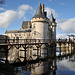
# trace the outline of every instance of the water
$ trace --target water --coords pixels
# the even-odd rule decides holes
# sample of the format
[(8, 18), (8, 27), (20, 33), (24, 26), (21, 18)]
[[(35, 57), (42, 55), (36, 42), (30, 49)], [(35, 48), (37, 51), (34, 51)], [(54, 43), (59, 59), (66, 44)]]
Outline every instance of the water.
[(18, 67), (15, 71), (16, 71), (15, 74), (18, 75), (75, 75), (75, 53), (74, 52), (72, 53), (69, 51), (68, 53), (63, 50), (62, 50), (61, 54), (58, 53), (60, 53), (58, 48), (55, 50), (58, 52), (54, 53), (56, 52), (52, 52), (53, 54), (53, 56), (49, 58), (48, 59), (43, 61), (41, 60), (38, 62), (30, 64), (28, 63), (27, 65)]
[(71, 61), (74, 59), (70, 60), (68, 59), (64, 59), (58, 62), (57, 63), (57, 71), (56, 69), (57, 74), (55, 75), (75, 75), (75, 62)]

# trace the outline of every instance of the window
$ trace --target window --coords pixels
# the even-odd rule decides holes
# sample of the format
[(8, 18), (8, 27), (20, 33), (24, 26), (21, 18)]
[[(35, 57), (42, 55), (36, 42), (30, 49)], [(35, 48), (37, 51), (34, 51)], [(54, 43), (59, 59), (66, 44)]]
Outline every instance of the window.
[(35, 28), (35, 24), (34, 27), (32, 28)]
[(15, 36), (13, 39), (13, 43), (15, 43)]
[(24, 35), (25, 37), (25, 34)]
[(30, 37), (30, 32), (29, 35)]
[(34, 31), (34, 35), (36, 35), (36, 31)]

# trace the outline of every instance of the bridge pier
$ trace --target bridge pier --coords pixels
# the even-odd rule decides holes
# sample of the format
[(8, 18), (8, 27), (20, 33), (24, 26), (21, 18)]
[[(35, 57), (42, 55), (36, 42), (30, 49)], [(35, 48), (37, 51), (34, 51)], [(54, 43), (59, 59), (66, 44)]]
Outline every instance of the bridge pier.
[(5, 53), (6, 59), (5, 63), (8, 63), (8, 47), (6, 45), (5, 51), (6, 49)]
[(24, 54), (25, 58), (24, 56), (24, 62), (26, 62), (26, 48), (27, 50), (26, 45), (27, 44), (23, 45), (22, 45), (24, 49)]
[(59, 43), (59, 54), (61, 57), (61, 43)]
[(46, 43), (47, 52), (47, 56), (49, 55), (48, 51), (49, 53), (48, 49), (49, 45), (47, 44)]
[(39, 57), (39, 45), (36, 45), (37, 49), (37, 60)]
[[(15, 50), (10, 49), (12, 50), (10, 54), (13, 52), (14, 54), (15, 55), (11, 54), (13, 55), (10, 55), (10, 59), (9, 59), (10, 60), (12, 61), (15, 60), (14, 58), (16, 58), (13, 56), (16, 56), (17, 59), (18, 58), (23, 58), (23, 60), (19, 59), (24, 62), (28, 61), (28, 58), (32, 57), (32, 59), (36, 60), (38, 58), (43, 57), (44, 59), (45, 56), (52, 55), (53, 51), (55, 54), (56, 50), (55, 52), (55, 47), (54, 47), (56, 43), (58, 43), (59, 49), (59, 55), (62, 56), (61, 53), (62, 51), (65, 52), (66, 56), (68, 53), (71, 54), (68, 52), (72, 52), (73, 48), (72, 49), (73, 45), (73, 42), (64, 41), (60, 40), (56, 42), (49, 42), (51, 41), (47, 42), (41, 42), (41, 39), (38, 43), (37, 41), (39, 40), (33, 40), (33, 41), (29, 39), (27, 40), (26, 38), (26, 41), (30, 40), (32, 42), (24, 42), (24, 41), (23, 39), (21, 43), (20, 41), (16, 43), (17, 42), (14, 43), (10, 42), (9, 44), (9, 41), (7, 45), (3, 45), (4, 46), (0, 45), (0, 48), (2, 46), (5, 50), (5, 52), (4, 52), (6, 57), (6, 61), (4, 62), (8, 63), (8, 55), (8, 51), (11, 47), (11, 46), (16, 48)], [(15, 54), (16, 52), (14, 52), (16, 50), (17, 51), (16, 49), (18, 49), (18, 51), (18, 52), (23, 51), (23, 52), (20, 53), (22, 54), (18, 53), (19, 54), (22, 56), (17, 55), (19, 56), (17, 56)], [(31, 46), (32, 50), (30, 48)], [(3, 47), (5, 46), (5, 48)], [(68, 47), (68, 51), (67, 49)], [(12, 60), (11, 60), (11, 59), (12, 57)], [(64, 49), (66, 50), (63, 50)], [(27, 55), (28, 54), (30, 55)]]
[(8, 63), (8, 49), (9, 51), (8, 45), (0, 45), (0, 53), (3, 53), (4, 60), (2, 59), (0, 59), (1, 60), (6, 62), (4, 63)]
[(69, 42), (68, 44), (68, 55), (69, 53)]

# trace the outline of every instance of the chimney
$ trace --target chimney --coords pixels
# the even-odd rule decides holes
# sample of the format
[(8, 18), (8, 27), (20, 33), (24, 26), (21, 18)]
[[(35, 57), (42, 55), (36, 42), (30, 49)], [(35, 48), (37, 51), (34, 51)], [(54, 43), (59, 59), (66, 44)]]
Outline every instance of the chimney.
[(28, 22), (28, 28), (30, 28), (30, 22)]
[(44, 13), (44, 4), (42, 4), (42, 13)]

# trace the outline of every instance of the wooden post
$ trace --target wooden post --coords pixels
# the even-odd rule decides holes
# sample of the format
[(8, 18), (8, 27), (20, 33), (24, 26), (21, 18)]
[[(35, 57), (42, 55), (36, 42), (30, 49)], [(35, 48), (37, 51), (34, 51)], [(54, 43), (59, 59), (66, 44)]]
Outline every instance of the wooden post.
[(25, 47), (25, 56), (24, 60), (26, 61), (26, 44)]
[(40, 58), (41, 56), (41, 46), (40, 48)]
[(5, 63), (8, 63), (8, 45), (4, 47), (5, 51), (6, 60)]
[(39, 58), (39, 46), (37, 46), (37, 58)]
[(69, 42), (68, 44), (68, 54), (69, 52)]
[(72, 52), (72, 41), (71, 43), (71, 54)]
[(67, 55), (66, 47), (66, 43), (64, 43), (65, 47), (64, 46), (65, 50), (65, 54)]
[(58, 45), (60, 45), (59, 50), (59, 54), (61, 57), (61, 43)]
[(73, 37), (73, 43), (74, 41), (74, 35)]
[(25, 54), (24, 53), (25, 58), (24, 56), (24, 62), (26, 62), (26, 44), (24, 45), (23, 46)]
[(47, 46), (47, 57), (48, 55), (48, 44)]

